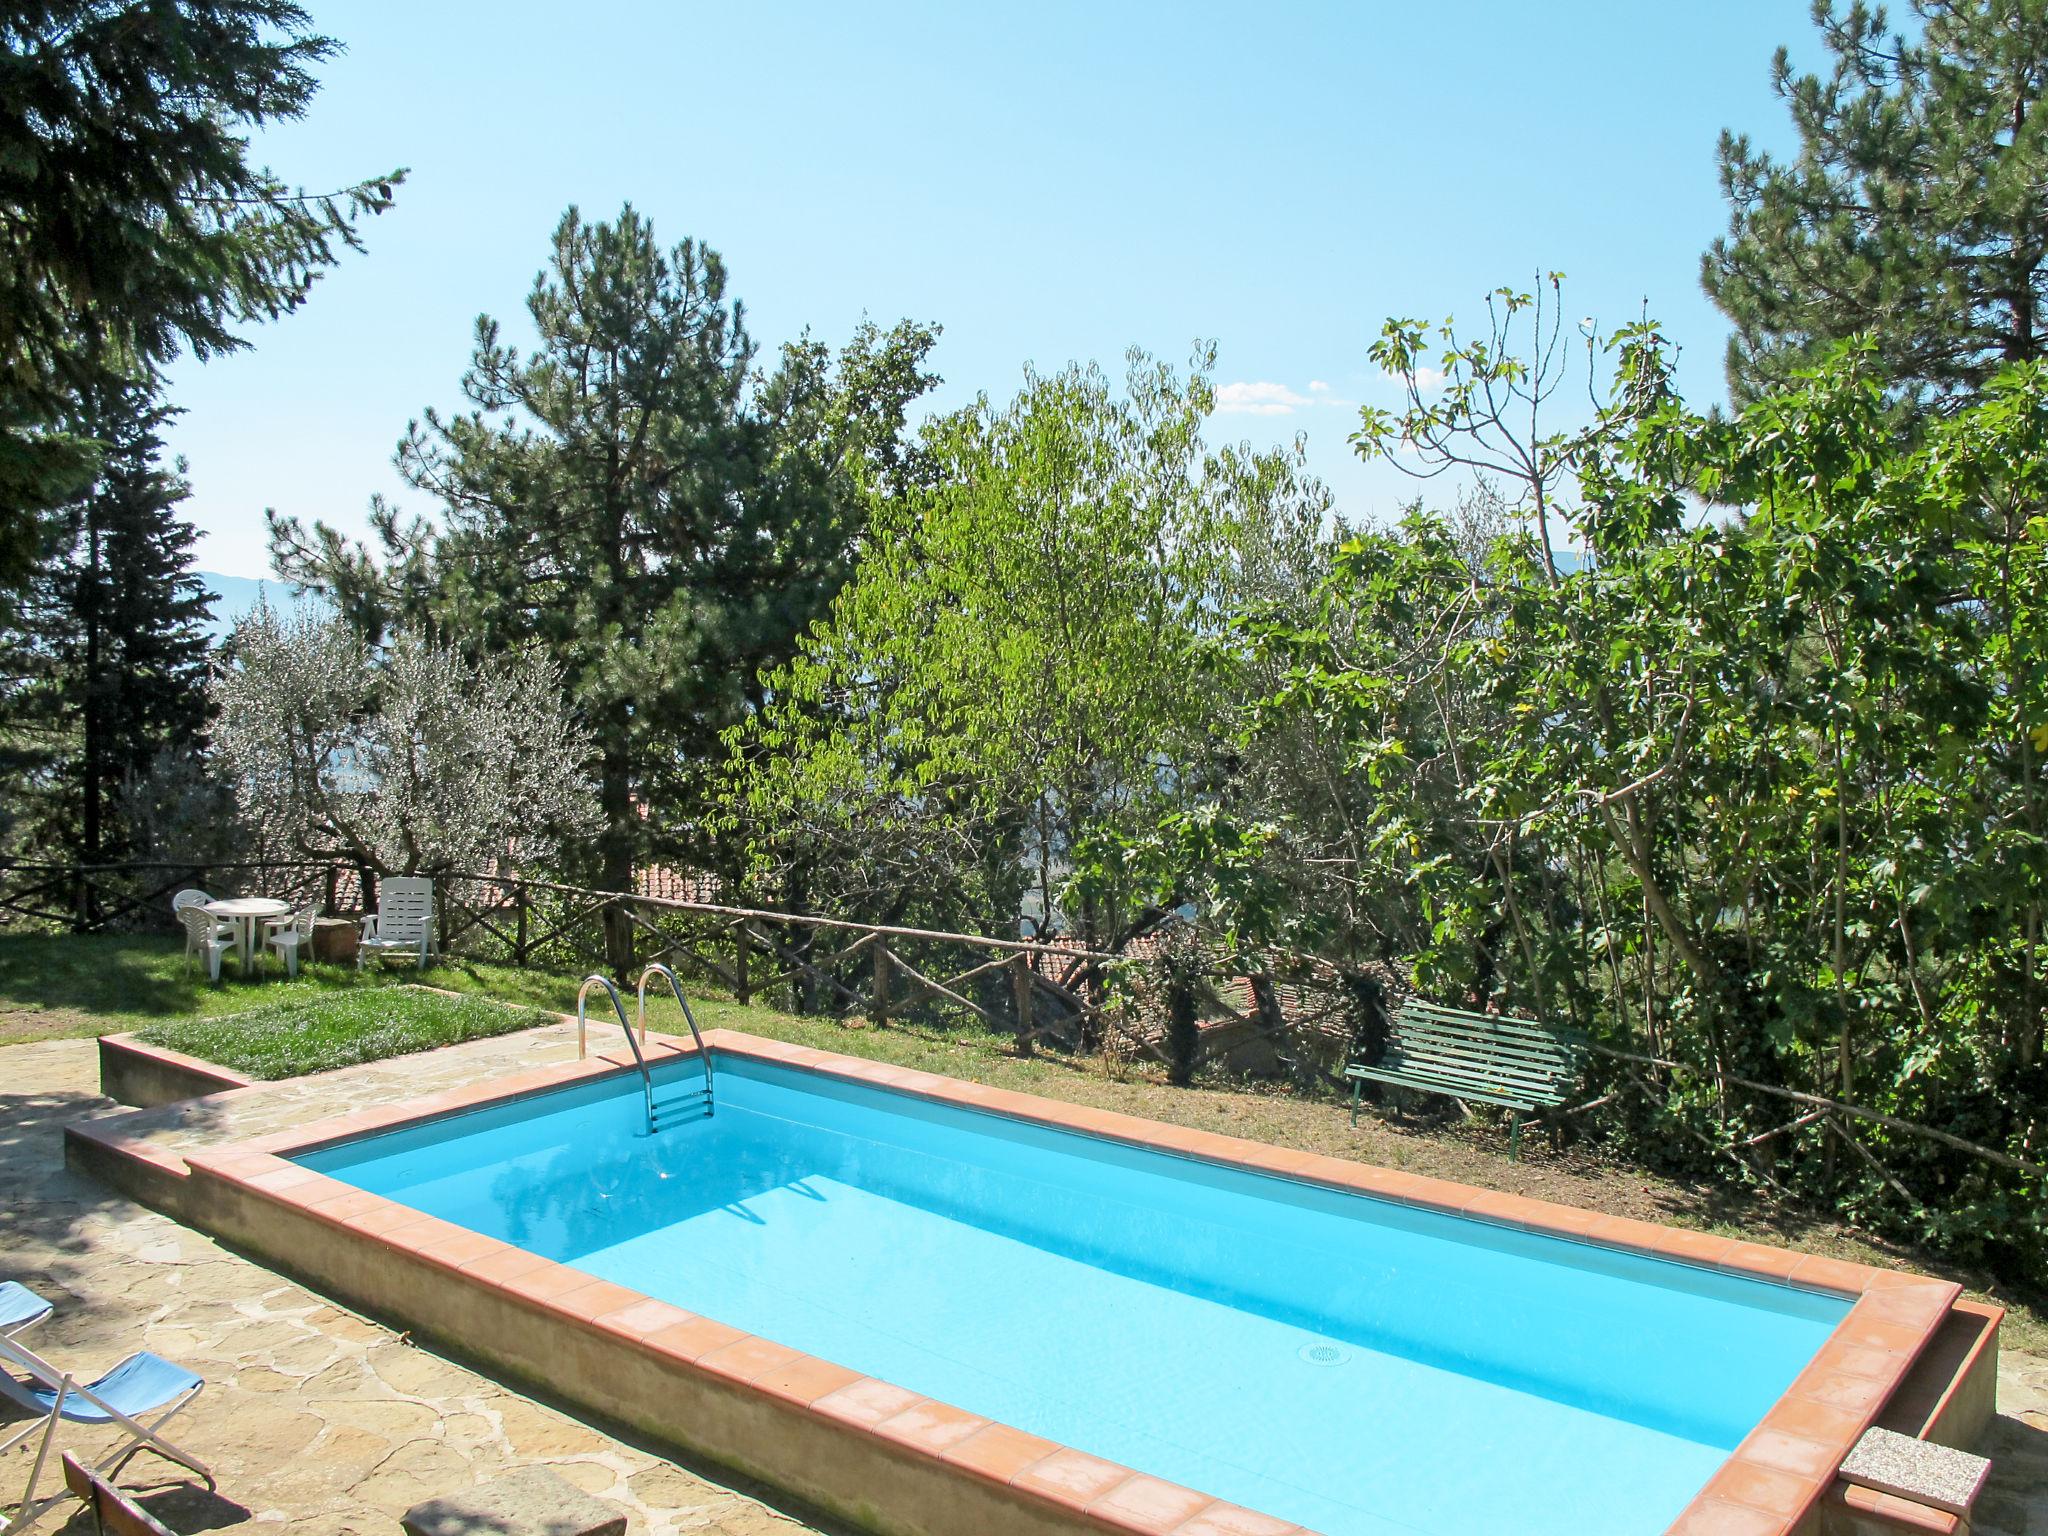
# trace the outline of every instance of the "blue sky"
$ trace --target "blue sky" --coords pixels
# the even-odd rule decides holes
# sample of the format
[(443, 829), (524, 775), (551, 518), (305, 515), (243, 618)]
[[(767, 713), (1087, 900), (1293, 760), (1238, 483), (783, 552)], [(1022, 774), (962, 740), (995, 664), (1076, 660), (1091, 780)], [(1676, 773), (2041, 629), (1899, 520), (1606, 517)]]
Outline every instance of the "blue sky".
[(1387, 314), (1479, 316), (1486, 291), (1554, 268), (1568, 273), (1568, 312), (1618, 324), (1646, 301), (1682, 348), (1681, 384), (1698, 404), (1720, 398), (1724, 324), (1698, 290), (1698, 254), (1725, 223), (1713, 155), (1724, 125), (1780, 145), (1789, 131), (1767, 82), (1774, 47), (1817, 53), (1802, 1), (1469, 3), (1081, 4), (345, 4), (308, 0), (318, 25), (344, 43), (306, 120), (265, 135), (260, 157), (309, 188), (410, 165), (400, 200), (297, 314), (252, 332), (253, 351), (172, 370), (173, 448), (187, 457), (202, 567), (248, 577), (266, 573), (260, 516), (266, 505), (358, 529), (373, 491), (430, 511), (395, 479), (389, 457), (408, 419), (430, 405), (453, 408), (479, 311), (516, 323), (556, 218), (571, 201), (598, 217), (634, 201), (667, 244), (692, 234), (722, 251), (764, 351), (803, 328), (839, 341), (865, 313), (885, 324), (906, 315), (943, 324), (934, 408), (1014, 391), (1025, 362), (1118, 361), (1133, 343), (1180, 362), (1195, 337), (1215, 337), (1226, 404), (1214, 433), (1263, 443), (1306, 432), (1311, 460), (1356, 521), (1389, 515), (1412, 488), (1350, 456), (1351, 401), (1393, 399), (1365, 352)]

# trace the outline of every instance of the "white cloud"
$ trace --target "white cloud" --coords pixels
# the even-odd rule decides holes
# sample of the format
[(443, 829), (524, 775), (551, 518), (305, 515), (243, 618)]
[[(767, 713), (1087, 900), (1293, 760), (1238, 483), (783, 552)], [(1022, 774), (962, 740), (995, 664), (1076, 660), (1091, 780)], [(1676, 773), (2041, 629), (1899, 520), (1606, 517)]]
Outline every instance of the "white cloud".
[(1273, 415), (1289, 415), (1297, 408), (1315, 402), (1282, 384), (1269, 381), (1223, 383), (1216, 391), (1217, 411), (1222, 414)]
[[(1419, 366), (1414, 369), (1414, 381), (1419, 392), (1429, 392), (1439, 387), (1445, 382), (1446, 374), (1442, 370), (1425, 366)], [(1390, 371), (1383, 370), (1383, 376), (1391, 381), (1398, 383), (1402, 382), (1401, 376)]]
[(1308, 388), (1312, 394), (1324, 394), (1329, 392), (1330, 386), (1327, 382), (1319, 380), (1313, 380), (1309, 382)]

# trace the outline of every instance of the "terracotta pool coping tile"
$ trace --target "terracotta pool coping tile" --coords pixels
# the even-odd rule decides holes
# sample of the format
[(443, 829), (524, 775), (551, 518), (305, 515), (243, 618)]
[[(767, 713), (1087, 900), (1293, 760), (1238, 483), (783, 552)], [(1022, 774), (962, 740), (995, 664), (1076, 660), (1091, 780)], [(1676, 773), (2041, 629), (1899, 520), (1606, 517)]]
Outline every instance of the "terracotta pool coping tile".
[(1796, 1398), (1788, 1395), (1769, 1411), (1759, 1426), (1826, 1445), (1838, 1451), (1837, 1462), (1865, 1426), (1861, 1415), (1833, 1405), (1806, 1398)]
[(1867, 1267), (1821, 1255), (1804, 1255), (1793, 1267), (1790, 1277), (1795, 1284), (1822, 1289), (1844, 1295), (1861, 1295), (1866, 1289), (1870, 1272)]
[(636, 1340), (645, 1339), (668, 1328), (691, 1321), (696, 1315), (666, 1302), (642, 1296), (636, 1300), (593, 1318), (596, 1326), (603, 1331)]
[(1963, 1520), (1950, 1512), (1853, 1483), (1843, 1483), (1839, 1501), (1850, 1509), (1871, 1515), (1897, 1530), (1930, 1532), (1942, 1536), (1950, 1536), (1965, 1526)]
[(1088, 1515), (1115, 1521), (1120, 1528), (1150, 1536), (1163, 1536), (1217, 1502), (1214, 1498), (1147, 1474), (1133, 1473), (1085, 1507)]
[(694, 1364), (704, 1355), (748, 1336), (743, 1331), (704, 1317), (693, 1315), (687, 1320), (644, 1336), (645, 1343), (650, 1347), (673, 1358)]
[(960, 1444), (994, 1422), (987, 1418), (933, 1399), (924, 1399), (873, 1425), (873, 1432), (880, 1437), (941, 1457), (945, 1451)]
[(965, 1468), (996, 1483), (1007, 1485), (1024, 1469), (1059, 1449), (1057, 1443), (1001, 1423), (991, 1422), (944, 1451), (942, 1458), (947, 1463)]
[(499, 1287), (511, 1294), (529, 1301), (553, 1307), (559, 1297), (589, 1283), (592, 1277), (551, 1260), (544, 1260), (540, 1265), (499, 1282)]
[(775, 1369), (786, 1368), (805, 1358), (802, 1352), (767, 1339), (748, 1334), (700, 1355), (694, 1363), (700, 1368), (737, 1381), (749, 1383)]
[(549, 1302), (553, 1308), (585, 1324), (595, 1325), (600, 1318), (627, 1308), (644, 1299), (644, 1294), (600, 1278), (586, 1277), (586, 1283), (551, 1297)]
[(279, 1160), (266, 1151), (243, 1141), (225, 1150), (197, 1150), (188, 1159), (191, 1163), (239, 1180), (275, 1168)]
[(1889, 1382), (1896, 1374), (1897, 1350), (1876, 1345), (1845, 1341), (1832, 1340), (1822, 1348), (1829, 1356), (1835, 1369), (1845, 1374)]
[(1217, 1501), (1174, 1529), (1170, 1536), (1313, 1536), (1301, 1526), (1238, 1506)]
[(540, 1256), (508, 1244), (499, 1244), (492, 1250), (459, 1265), (461, 1272), (475, 1280), (491, 1285), (495, 1289), (507, 1289), (510, 1280), (551, 1262)]
[(1717, 1497), (1756, 1508), (1777, 1516), (1788, 1523), (1799, 1519), (1833, 1479), (1832, 1468), (1821, 1474), (1797, 1474), (1737, 1455), (1729, 1460), (1710, 1483)]
[(862, 1379), (859, 1373), (830, 1361), (805, 1355), (754, 1378), (752, 1385), (783, 1399), (808, 1407), (824, 1396), (842, 1389)]
[[(494, 1238), (458, 1227), (454, 1234), (437, 1236), (424, 1244), (414, 1244), (411, 1250), (416, 1254), (449, 1269), (461, 1269), (465, 1264), (491, 1255), (506, 1246)], [(410, 1234), (412, 1227), (395, 1229), (402, 1234)]]
[(1756, 1278), (1763, 1278), (1790, 1283), (1793, 1270), (1807, 1255), (1733, 1239), (1717, 1267)]
[(1664, 1536), (1785, 1536), (1791, 1527), (1777, 1517), (1747, 1505), (1703, 1495), (1694, 1500), (1667, 1531)]
[(1542, 1230), (1544, 1211), (1537, 1203), (1520, 1196), (1499, 1191), (1483, 1190), (1459, 1207), (1459, 1215), (1525, 1230)]
[(923, 1399), (922, 1395), (873, 1377), (864, 1377), (851, 1384), (813, 1400), (813, 1410), (845, 1422), (871, 1428)]
[(382, 1196), (345, 1186), (341, 1193), (306, 1203), (306, 1208), (326, 1221), (339, 1225), (345, 1225), (351, 1217), (360, 1216), (385, 1207), (388, 1203)]
[(1890, 1394), (1890, 1383), (1885, 1380), (1847, 1374), (1835, 1369), (1809, 1367), (1794, 1383), (1788, 1395), (1804, 1400), (1824, 1403), (1868, 1419), (1874, 1418)]
[(1857, 1309), (1882, 1322), (1904, 1326), (1917, 1331), (1939, 1322), (1953, 1304), (1953, 1295), (1945, 1295), (1939, 1284), (1924, 1284), (1917, 1286), (1886, 1286), (1865, 1290)]
[(1020, 1471), (1011, 1480), (1011, 1487), (1033, 1493), (1068, 1508), (1082, 1509), (1133, 1475), (1130, 1469), (1074, 1449), (1062, 1447)]
[(1759, 1425), (1734, 1453), (1749, 1462), (1808, 1478), (1831, 1479), (1841, 1456), (1838, 1449), (1827, 1442)]
[(394, 1230), (407, 1224), (421, 1213), (411, 1208), (386, 1200), (376, 1207), (342, 1220), (342, 1226), (364, 1235), (381, 1239)]
[(240, 1181), (251, 1187), (269, 1193), (281, 1194), (301, 1186), (317, 1184), (325, 1181), (325, 1175), (293, 1164), (283, 1163), (266, 1171), (243, 1176)]
[(415, 1211), (410, 1219), (387, 1230), (383, 1237), (385, 1241), (395, 1247), (416, 1252), (447, 1237), (470, 1231), (431, 1214)]

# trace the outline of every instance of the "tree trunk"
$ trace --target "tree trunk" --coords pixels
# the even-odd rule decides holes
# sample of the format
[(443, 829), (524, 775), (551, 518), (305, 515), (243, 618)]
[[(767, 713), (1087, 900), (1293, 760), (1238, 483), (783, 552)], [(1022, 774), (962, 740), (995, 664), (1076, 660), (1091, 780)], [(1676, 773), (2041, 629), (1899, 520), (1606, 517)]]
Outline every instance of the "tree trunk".
[(1194, 989), (1189, 980), (1176, 972), (1170, 972), (1167, 986), (1169, 1082), (1178, 1086), (1188, 1086), (1194, 1078), (1199, 1042), (1197, 1007)]
[[(631, 892), (634, 887), (635, 809), (632, 803), (630, 766), (625, 746), (626, 724), (623, 705), (615, 708), (607, 745), (600, 764), (599, 796), (604, 825), (601, 835), (599, 887), (610, 892)], [(624, 909), (608, 903), (603, 912), (605, 964), (616, 978), (623, 980), (633, 961), (633, 934)]]

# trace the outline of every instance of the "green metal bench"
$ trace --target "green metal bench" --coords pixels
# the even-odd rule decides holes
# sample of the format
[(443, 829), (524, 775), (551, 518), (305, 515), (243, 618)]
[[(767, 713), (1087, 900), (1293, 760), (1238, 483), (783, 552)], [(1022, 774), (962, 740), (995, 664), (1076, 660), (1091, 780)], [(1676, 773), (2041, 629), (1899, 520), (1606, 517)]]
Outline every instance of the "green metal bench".
[(1521, 1120), (1525, 1113), (1562, 1104), (1579, 1075), (1587, 1040), (1578, 1032), (1554, 1028), (1532, 1020), (1475, 1013), (1409, 999), (1391, 1022), (1385, 1050), (1378, 1064), (1351, 1064), (1344, 1074), (1352, 1080), (1351, 1122), (1356, 1125), (1362, 1086), (1366, 1080), (1509, 1108), (1511, 1158), (1518, 1158)]

